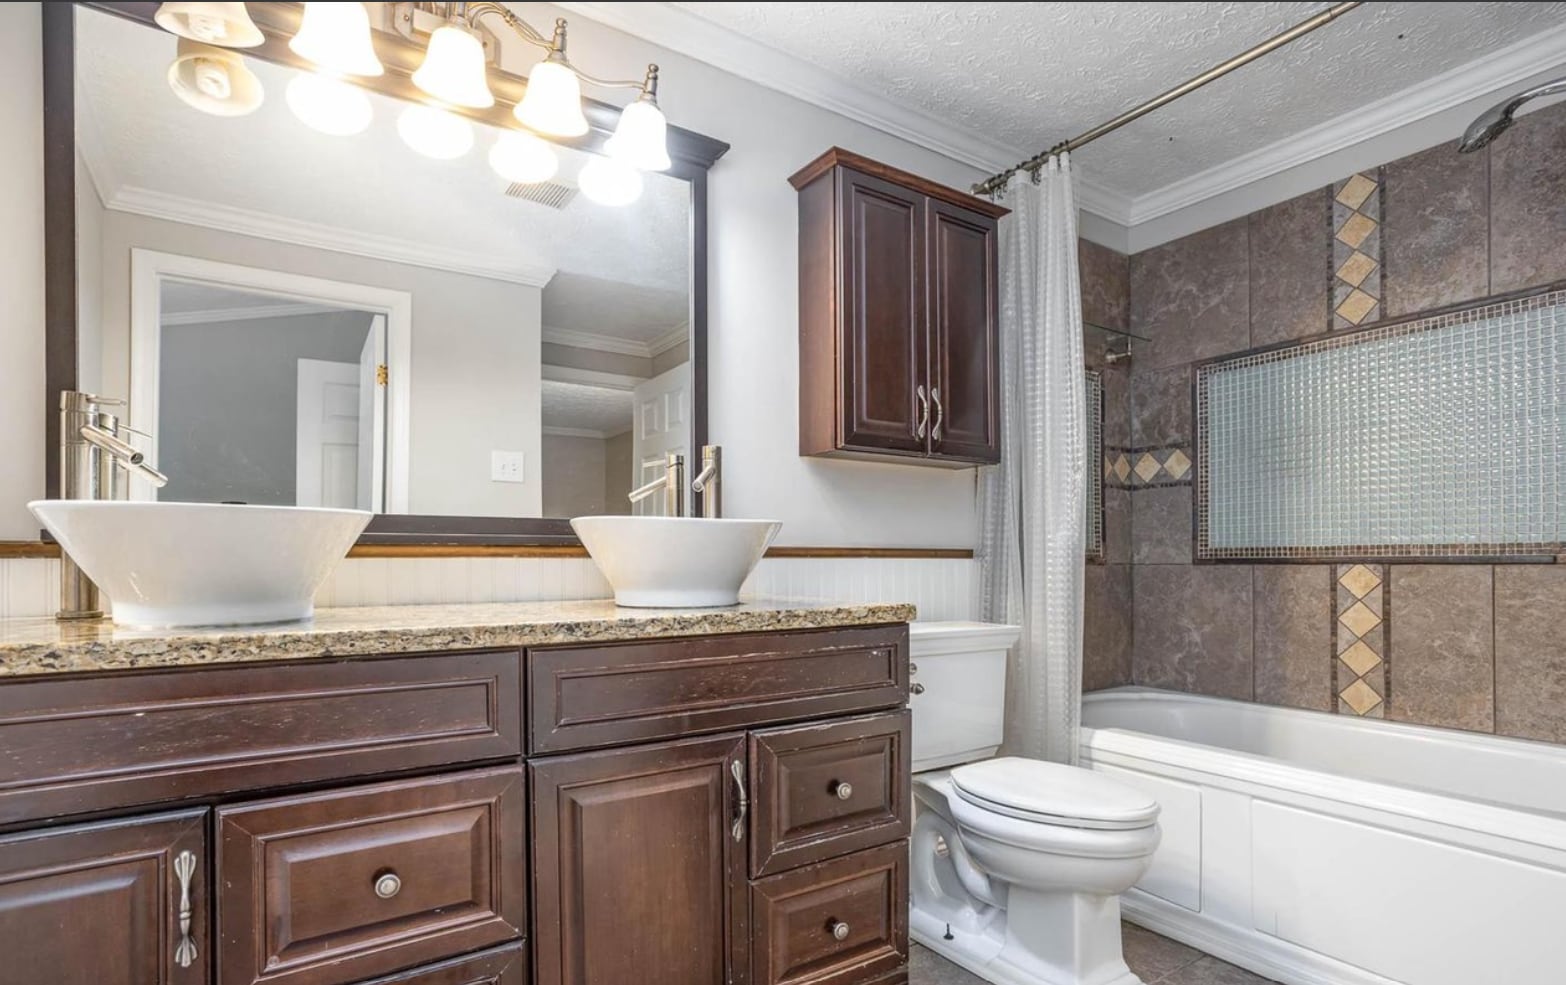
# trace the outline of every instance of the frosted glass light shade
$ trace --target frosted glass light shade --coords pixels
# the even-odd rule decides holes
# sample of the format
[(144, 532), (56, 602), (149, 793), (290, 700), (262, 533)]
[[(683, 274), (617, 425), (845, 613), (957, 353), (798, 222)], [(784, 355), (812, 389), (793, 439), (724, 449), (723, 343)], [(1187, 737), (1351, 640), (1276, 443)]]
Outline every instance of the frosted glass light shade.
[(588, 123), (582, 112), (580, 82), (574, 71), (567, 65), (557, 61), (545, 61), (535, 65), (529, 77), (524, 99), (515, 107), (514, 114), (521, 123), (537, 132), (557, 136), (579, 136), (588, 132)]
[(437, 107), (415, 104), (406, 108), (399, 117), (397, 124), (398, 133), (405, 143), (420, 154), (439, 160), (456, 159), (466, 154), (474, 144), (473, 127), (465, 120)]
[(202, 44), (182, 37), (178, 43), (177, 56), (168, 69), (167, 81), (174, 92), (185, 104), (211, 115), (229, 117), (243, 116), (255, 111), (263, 102), (264, 90), (260, 81), (236, 51)]
[(307, 126), (319, 132), (333, 136), (347, 136), (363, 132), (369, 125), (374, 115), (368, 95), (358, 87), (337, 78), (311, 73), (301, 73), (290, 82), (286, 91), (286, 102), (296, 117)]
[(501, 134), (489, 153), (489, 162), (493, 170), (507, 181), (524, 184), (542, 182), (552, 177), (558, 169), (558, 158), (554, 150), (547, 142), (533, 134), (516, 131), (508, 131)]
[(583, 168), (578, 178), (580, 190), (592, 201), (605, 206), (623, 206), (636, 201), (642, 193), (643, 183), (640, 173), (634, 168), (620, 160), (594, 156)]
[(672, 163), (667, 151), (667, 122), (660, 109), (651, 100), (642, 99), (625, 106), (613, 135), (605, 142), (604, 149), (609, 156), (642, 170), (651, 171), (665, 171)]
[(327, 71), (341, 75), (380, 76), (385, 71), (373, 49), (368, 14), (363, 4), (358, 2), (306, 2), (300, 29), (289, 42), (289, 47), (294, 53)]
[(215, 46), (235, 48), (247, 48), (261, 45), (266, 39), (250, 18), (243, 2), (170, 2), (160, 4), (154, 16), (155, 22), (164, 29), (180, 37)]
[(445, 104), (474, 108), (487, 108), (493, 106), (495, 100), (487, 84), (485, 56), (481, 40), (463, 25), (452, 22), (435, 30), (431, 37), (421, 66), (412, 76), (413, 83), (433, 98)]

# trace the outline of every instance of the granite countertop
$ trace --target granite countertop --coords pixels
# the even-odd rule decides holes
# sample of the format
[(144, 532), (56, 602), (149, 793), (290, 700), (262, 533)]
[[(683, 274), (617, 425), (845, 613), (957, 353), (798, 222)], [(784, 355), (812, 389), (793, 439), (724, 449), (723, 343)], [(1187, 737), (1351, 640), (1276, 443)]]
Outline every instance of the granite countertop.
[(0, 678), (30, 675), (176, 667), (229, 663), (631, 640), (872, 625), (912, 621), (917, 613), (911, 604), (759, 600), (732, 607), (709, 609), (637, 609), (617, 607), (611, 600), (399, 606), (319, 609), (311, 621), (260, 626), (148, 630), (120, 628), (108, 622), (62, 623), (50, 618), (0, 619)]

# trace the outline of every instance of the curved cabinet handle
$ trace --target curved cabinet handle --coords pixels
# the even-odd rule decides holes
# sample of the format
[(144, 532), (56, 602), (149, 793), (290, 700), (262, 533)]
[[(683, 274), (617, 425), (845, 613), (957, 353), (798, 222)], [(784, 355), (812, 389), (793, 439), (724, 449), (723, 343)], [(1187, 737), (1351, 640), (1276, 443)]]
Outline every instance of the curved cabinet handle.
[(744, 780), (744, 763), (740, 760), (732, 760), (730, 769), (737, 788), (737, 814), (732, 827), (732, 836), (736, 842), (743, 840), (746, 819), (748, 814), (749, 802)]
[(938, 442), (942, 439), (942, 430), (944, 418), (944, 411), (938, 388), (931, 386), (930, 397), (935, 407), (935, 421), (931, 431), (931, 440)]
[(191, 934), (194, 911), (191, 898), (191, 887), (197, 864), (197, 858), (195, 854), (187, 850), (179, 853), (174, 860), (173, 867), (179, 886), (178, 923), (179, 937), (174, 956), (175, 963), (182, 968), (190, 968), (197, 958), (197, 949)]
[(911, 695), (919, 695), (925, 693), (925, 687), (922, 683), (916, 682), (911, 682), (909, 690)]
[(918, 384), (916, 388), (916, 395), (921, 407), (921, 417), (915, 428), (915, 437), (922, 440), (926, 435), (930, 418), (930, 403), (923, 384)]

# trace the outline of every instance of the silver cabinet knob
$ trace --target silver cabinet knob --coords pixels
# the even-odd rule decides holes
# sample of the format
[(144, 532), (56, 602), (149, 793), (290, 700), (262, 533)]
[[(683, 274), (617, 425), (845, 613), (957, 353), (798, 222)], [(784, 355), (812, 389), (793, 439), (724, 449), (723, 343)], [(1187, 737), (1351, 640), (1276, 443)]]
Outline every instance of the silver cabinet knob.
[(910, 676), (917, 675), (918, 671), (917, 663), (910, 662), (909, 666), (909, 670)]
[(831, 787), (832, 794), (839, 800), (846, 801), (852, 798), (853, 794), (853, 788), (851, 784), (847, 782), (834, 782)]
[(374, 882), (374, 892), (380, 899), (391, 899), (397, 895), (402, 887), (402, 881), (396, 873), (391, 871), (385, 871), (377, 876)]
[(914, 695), (919, 695), (925, 693), (925, 687), (922, 683), (916, 682), (910, 683), (910, 693)]
[(828, 929), (834, 939), (838, 941), (844, 941), (850, 936), (850, 928), (848, 924), (834, 919), (829, 922)]

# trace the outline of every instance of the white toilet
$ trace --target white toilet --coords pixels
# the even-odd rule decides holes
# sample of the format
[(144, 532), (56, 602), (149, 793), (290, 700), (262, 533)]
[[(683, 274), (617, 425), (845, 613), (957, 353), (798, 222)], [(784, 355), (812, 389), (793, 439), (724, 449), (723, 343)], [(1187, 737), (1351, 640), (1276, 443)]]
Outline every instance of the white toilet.
[(1002, 740), (1007, 650), (1019, 635), (1016, 627), (971, 623), (916, 623), (911, 626), (913, 749), (915, 820), (911, 849), (912, 937), (996, 985), (1141, 985), (1122, 957), (1119, 896), (1145, 874), (1160, 839), (1157, 802), (1148, 795), (1090, 770), (1020, 758), (992, 758)]

